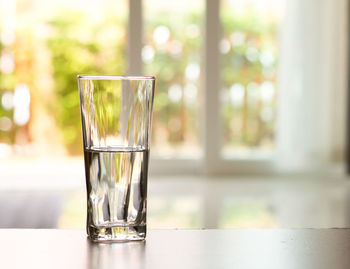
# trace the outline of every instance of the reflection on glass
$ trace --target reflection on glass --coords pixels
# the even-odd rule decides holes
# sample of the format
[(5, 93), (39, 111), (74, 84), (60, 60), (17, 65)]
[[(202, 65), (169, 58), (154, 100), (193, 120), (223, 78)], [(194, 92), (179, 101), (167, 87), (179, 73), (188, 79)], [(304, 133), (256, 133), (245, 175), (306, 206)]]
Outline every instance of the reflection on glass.
[(199, 109), (201, 92), (200, 87), (201, 67), (202, 29), (204, 1), (199, 0), (191, 1), (182, 0), (169, 2), (158, 0), (144, 0), (145, 28), (145, 38), (142, 52), (145, 74), (153, 74), (158, 78), (154, 108), (154, 117), (152, 139), (152, 146), (154, 155), (160, 155), (164, 157), (176, 157), (181, 156), (196, 157), (200, 154), (199, 119)]
[(225, 156), (248, 154), (252, 152), (270, 152), (274, 149), (275, 137), (276, 103), (277, 96), (276, 79), (278, 56), (278, 30), (283, 14), (283, 7), (284, 1), (274, 0), (259, 1), (255, 0), (223, 0), (221, 4), (220, 16), (223, 32), (218, 51), (221, 55), (221, 84), (222, 88), (220, 93), (222, 132), (222, 151)]
[(98, 269), (111, 268), (144, 268), (146, 260), (145, 259), (145, 241), (141, 242), (137, 242), (119, 243), (109, 244), (93, 243), (89, 242), (88, 255), (88, 266), (87, 268), (91, 269), (100, 268)]
[(184, 229), (193, 228), (199, 228), (204, 226), (201, 222), (201, 197), (197, 196), (184, 196), (170, 197), (152, 196), (148, 201), (148, 206), (150, 210), (148, 212), (148, 226), (154, 229), (162, 229), (166, 228), (170, 229), (179, 228), (186, 228)]
[(218, 227), (223, 228), (257, 228), (255, 227), (264, 228), (278, 228), (279, 224), (278, 219), (276, 215), (272, 210), (272, 206), (266, 201), (258, 199), (246, 198), (244, 199), (228, 197), (222, 201), (221, 216), (218, 223)]

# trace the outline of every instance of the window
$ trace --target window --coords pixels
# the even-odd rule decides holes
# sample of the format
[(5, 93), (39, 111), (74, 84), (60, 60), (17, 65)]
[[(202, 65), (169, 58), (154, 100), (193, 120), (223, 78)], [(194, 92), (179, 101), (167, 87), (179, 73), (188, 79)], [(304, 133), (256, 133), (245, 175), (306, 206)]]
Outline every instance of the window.
[[(154, 139), (153, 144), (155, 152), (160, 153), (163, 148), (163, 154), (154, 154), (156, 158), (164, 157), (153, 162), (152, 171), (170, 171), (177, 167), (186, 172), (230, 173), (251, 171), (252, 167), (258, 171), (269, 169), (266, 165), (275, 151), (275, 136), (277, 97), (278, 93), (276, 82), (279, 51), (278, 46), (278, 33), (283, 17), (284, 1), (264, 1), (264, 5), (258, 1), (193, 1), (191, 5), (177, 1), (175, 6), (156, 4), (157, 1), (144, 1), (143, 11), (145, 16), (144, 25), (146, 40), (142, 53), (146, 74), (161, 72), (159, 76), (157, 91), (158, 102), (155, 106), (154, 126), (163, 127), (163, 132), (154, 127), (153, 132)], [(180, 41), (182, 50), (179, 59), (164, 47), (175, 47), (176, 41)], [(177, 63), (176, 78), (165, 85), (168, 70)], [(156, 34), (164, 32), (164, 43), (161, 47), (155, 43)], [(173, 132), (178, 127), (180, 140), (172, 141)], [(164, 153), (166, 148), (170, 148), (174, 155)], [(190, 98), (196, 93), (195, 102), (190, 103)], [(150, 27), (157, 18), (159, 22), (151, 29)], [(195, 147), (202, 149), (202, 155), (199, 154)], [(163, 162), (166, 155), (171, 161)], [(176, 11), (180, 7), (180, 16)], [(161, 59), (165, 60), (162, 66)]]
[(255, 154), (273, 152), (275, 147), (275, 126), (277, 98), (277, 65), (279, 56), (278, 41), (278, 34), (283, 14), (283, 7), (284, 1), (240, 1), (228, 0), (221, 1), (220, 16), (222, 28), (222, 34), (219, 45), (221, 67), (220, 78), (221, 82), (220, 99), (220, 115), (222, 122), (222, 152), (224, 156), (247, 156)]
[[(152, 144), (152, 171), (168, 173), (198, 173), (202, 171), (213, 173), (227, 173), (272, 171), (272, 158), (277, 153), (288, 151), (288, 156), (294, 160), (318, 154), (324, 144), (328, 147), (324, 156), (328, 157), (333, 149), (341, 152), (343, 142), (333, 142), (331, 132), (323, 129), (321, 121), (308, 133), (318, 115), (327, 120), (329, 128), (335, 115), (345, 116), (342, 111), (333, 112), (338, 100), (343, 100), (345, 75), (340, 71), (338, 79), (330, 78), (330, 67), (346, 66), (341, 60), (345, 47), (332, 45), (329, 40), (338, 40), (340, 45), (346, 19), (344, 14), (321, 31), (316, 22), (323, 22), (326, 14), (336, 14), (340, 10), (346, 10), (344, 0), (330, 9), (331, 4), (314, 1), (305, 8), (301, 0), (228, 0), (214, 1), (210, 0), (178, 1), (145, 0), (141, 1), (89, 0), (60, 1), (53, 3), (42, 0), (1, 0), (0, 83), (0, 157), (5, 158), (56, 156), (81, 156), (81, 136), (76, 77), (77, 73), (128, 74), (139, 73), (156, 75), (158, 79), (155, 102)], [(335, 99), (331, 99), (329, 88), (337, 87)], [(296, 97), (299, 84), (302, 94), (302, 101)], [(330, 65), (317, 64), (320, 58)], [(342, 133), (342, 127), (337, 126), (337, 134)], [(297, 23), (298, 17), (307, 27)], [(345, 141), (344, 137), (338, 137), (335, 141)], [(298, 146), (299, 154), (292, 154)], [(308, 59), (308, 64), (303, 64), (302, 59)], [(338, 51), (337, 56), (329, 51)]]
[(203, 45), (203, 27), (204, 7), (205, 3), (201, 0), (191, 1), (182, 0), (173, 2), (167, 2), (156, 0), (145, 0), (143, 4), (144, 18), (144, 45), (142, 49), (142, 60), (144, 64), (144, 73), (148, 75), (157, 74), (157, 89), (154, 107), (152, 153), (161, 157), (173, 158), (178, 155), (187, 158), (198, 158), (201, 154), (202, 147), (199, 121), (200, 109), (200, 99), (202, 92), (200, 80), (202, 63), (201, 58)]

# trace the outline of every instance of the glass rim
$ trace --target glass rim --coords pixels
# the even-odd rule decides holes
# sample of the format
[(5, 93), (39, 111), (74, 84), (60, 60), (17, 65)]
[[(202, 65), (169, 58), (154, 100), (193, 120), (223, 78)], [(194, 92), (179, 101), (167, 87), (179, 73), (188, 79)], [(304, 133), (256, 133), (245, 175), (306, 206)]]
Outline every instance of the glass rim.
[(77, 78), (80, 80), (154, 80), (157, 78), (154, 76), (132, 76), (114, 75), (77, 75)]

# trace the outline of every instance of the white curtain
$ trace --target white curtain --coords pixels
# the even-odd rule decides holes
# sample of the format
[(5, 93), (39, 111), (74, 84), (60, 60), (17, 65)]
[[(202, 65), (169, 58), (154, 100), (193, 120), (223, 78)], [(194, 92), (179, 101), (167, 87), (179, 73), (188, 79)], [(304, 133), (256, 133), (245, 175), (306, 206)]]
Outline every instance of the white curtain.
[(309, 170), (314, 171), (327, 169), (335, 163), (344, 160), (346, 113), (347, 81), (348, 77), (347, 64), (348, 53), (347, 34), (348, 0), (287, 0), (285, 20), (281, 32), (281, 49), (279, 87), (279, 100), (277, 126), (278, 167), (284, 170), (302, 171)]

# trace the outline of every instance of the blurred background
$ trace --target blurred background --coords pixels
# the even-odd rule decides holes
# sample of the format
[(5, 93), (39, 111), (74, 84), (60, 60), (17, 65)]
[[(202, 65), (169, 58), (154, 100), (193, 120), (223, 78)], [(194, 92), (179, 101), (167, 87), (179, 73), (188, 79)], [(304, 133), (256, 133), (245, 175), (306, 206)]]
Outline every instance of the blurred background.
[(78, 91), (76, 75), (81, 74), (104, 74), (117, 75), (136, 74), (153, 75), (157, 77), (151, 152), (148, 207), (148, 228), (289, 228), (350, 227), (350, 185), (346, 168), (347, 127), (348, 69), (348, 1), (316, 0), (182, 0), (172, 1), (150, 0), (137, 1), (117, 0), (0, 0), (0, 228), (85, 228), (86, 201)]

